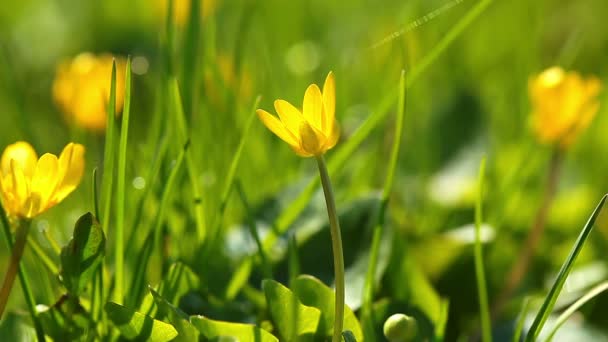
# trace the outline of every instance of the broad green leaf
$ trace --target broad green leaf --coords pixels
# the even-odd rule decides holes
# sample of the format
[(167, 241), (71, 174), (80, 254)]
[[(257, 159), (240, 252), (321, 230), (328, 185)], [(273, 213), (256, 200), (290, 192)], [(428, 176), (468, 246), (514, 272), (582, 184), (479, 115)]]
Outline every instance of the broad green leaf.
[[(289, 340), (296, 336), (298, 341), (313, 341), (319, 326), (321, 317), (321, 312), (316, 308), (303, 305), (293, 293), (286, 287), (276, 281), (267, 279), (263, 281), (263, 287), (271, 315), (281, 337), (285, 340)], [(294, 326), (296, 327), (294, 332)]]
[(29, 322), (29, 318), (23, 316), (9, 311), (3, 317), (2, 321), (0, 321), (0, 335), (4, 341), (27, 342), (36, 340), (36, 334), (34, 329)]
[(157, 292), (150, 288), (150, 292), (158, 306), (160, 307), (160, 311), (166, 312), (169, 322), (175, 327), (178, 332), (178, 335), (174, 341), (175, 342), (184, 341), (182, 342), (198, 341), (200, 333), (196, 327), (190, 323), (188, 315), (170, 303)]
[(168, 342), (175, 338), (178, 334), (177, 330), (170, 324), (157, 320), (136, 311), (112, 302), (108, 302), (105, 306), (105, 310), (109, 319), (110, 319), (124, 337), (128, 339), (132, 339), (140, 341), (161, 342)]
[(77, 296), (81, 293), (92, 277), (96, 268), (101, 262), (104, 256), (105, 242), (105, 237), (101, 226), (91, 213), (86, 213), (76, 222), (73, 237), (68, 244), (61, 250), (61, 277), (66, 288), (71, 295)]
[(239, 341), (264, 342), (278, 342), (279, 340), (274, 336), (265, 330), (250, 324), (236, 323), (212, 320), (203, 316), (190, 316), (190, 322), (208, 339), (212, 339), (226, 337), (230, 337), (235, 338)]
[[(335, 295), (333, 290), (324, 284), (318, 279), (309, 275), (300, 275), (295, 282), (295, 292), (301, 302), (306, 305), (318, 308), (321, 313), (321, 318), (319, 324), (318, 330), (323, 333), (323, 336), (332, 336), (335, 314)], [(363, 340), (363, 335), (362, 330), (359, 322), (352, 310), (345, 305), (344, 324), (343, 330), (349, 330), (357, 340)]]

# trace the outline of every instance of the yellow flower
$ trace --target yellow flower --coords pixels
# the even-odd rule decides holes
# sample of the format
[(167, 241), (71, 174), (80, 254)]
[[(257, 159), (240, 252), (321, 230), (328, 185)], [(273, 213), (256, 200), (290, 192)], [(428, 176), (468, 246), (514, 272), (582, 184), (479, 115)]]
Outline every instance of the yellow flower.
[(532, 118), (533, 131), (542, 143), (557, 144), (563, 148), (568, 147), (574, 140), (590, 123), (599, 109), (599, 103), (597, 96), (601, 87), (600, 80), (595, 77), (584, 79), (577, 72), (565, 72), (561, 67), (551, 67), (529, 80), (529, 93), (533, 107)]
[(316, 84), (310, 85), (305, 92), (302, 112), (288, 102), (280, 99), (275, 101), (274, 105), (279, 117), (278, 118), (261, 109), (257, 109), (257, 114), (266, 127), (283, 140), (299, 155), (304, 157), (319, 156), (336, 145), (340, 134), (339, 128), (335, 118), (335, 79), (331, 71), (325, 81), (322, 92)]
[(36, 152), (28, 142), (17, 142), (6, 147), (0, 161), (0, 189), (3, 206), (10, 217), (23, 218), (33, 218), (60, 202), (72, 192), (80, 183), (84, 170), (84, 148), (81, 144), (70, 143), (64, 148), (58, 159), (54, 154), (47, 153), (38, 159)]
[[(99, 132), (104, 132), (106, 124), (106, 110), (110, 95), (112, 63), (114, 59), (113, 55), (105, 54), (97, 56), (90, 53), (81, 53), (72, 60), (62, 62), (58, 66), (53, 86), (53, 96), (55, 101), (63, 111), (68, 122), (87, 129)], [(125, 73), (126, 61), (121, 58), (117, 58), (116, 87), (116, 114), (121, 111), (124, 99)]]

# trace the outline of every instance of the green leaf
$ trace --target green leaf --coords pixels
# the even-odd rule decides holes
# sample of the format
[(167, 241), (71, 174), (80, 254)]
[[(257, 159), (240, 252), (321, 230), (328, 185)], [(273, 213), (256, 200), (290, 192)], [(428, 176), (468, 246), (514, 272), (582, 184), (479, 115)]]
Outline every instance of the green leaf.
[(6, 341), (32, 341), (36, 340), (36, 333), (34, 329), (31, 325), (28, 317), (9, 311), (3, 317), (2, 321), (0, 321), (0, 336), (2, 336), (2, 339)]
[[(187, 266), (179, 262), (176, 262), (170, 266), (168, 271), (164, 278), (159, 285), (154, 288), (154, 291), (160, 295), (167, 303), (176, 306), (181, 297), (193, 289), (199, 289), (201, 282), (198, 276)], [(156, 318), (163, 318), (163, 313), (166, 313), (163, 307), (159, 305), (161, 313), (157, 313), (155, 309), (154, 304), (159, 302), (154, 298), (153, 294), (149, 292), (144, 298), (139, 308), (139, 311), (152, 316), (156, 315)]]
[[(335, 313), (335, 295), (333, 290), (324, 284), (318, 279), (309, 275), (301, 275), (296, 279), (294, 287), (295, 292), (301, 302), (305, 305), (311, 306), (319, 309), (321, 313), (321, 318), (319, 324), (318, 330), (322, 332), (324, 336), (333, 336), (333, 329)], [(362, 330), (359, 322), (352, 310), (347, 306), (345, 306), (344, 325), (343, 330), (349, 330), (354, 337), (358, 340), (363, 340), (363, 335)]]
[(170, 324), (156, 320), (146, 315), (112, 302), (108, 302), (105, 306), (105, 310), (109, 319), (110, 319), (125, 338), (139, 341), (162, 342), (172, 341), (178, 334), (177, 330)]
[(558, 296), (561, 291), (578, 255), (583, 247), (586, 240), (592, 229), (596, 219), (605, 203), (606, 199), (608, 195), (604, 195), (598, 204), (580, 233), (568, 257), (562, 266), (556, 279), (537, 315), (526, 337), (526, 342), (531, 342), (536, 341), (539, 334), (550, 314), (556, 301)]
[(236, 323), (212, 320), (203, 316), (191, 316), (190, 321), (207, 339), (221, 339), (227, 337), (235, 338), (239, 341), (266, 342), (278, 342), (279, 340), (274, 336), (265, 330), (254, 325), (248, 324)]
[(80, 304), (75, 301), (67, 300), (67, 296), (63, 296), (56, 304), (39, 311), (38, 316), (44, 329), (45, 334), (49, 336), (56, 341), (71, 341), (76, 340), (88, 330), (90, 331), (93, 324), (89, 315)]
[(101, 263), (104, 255), (105, 243), (105, 237), (101, 226), (90, 212), (77, 219), (75, 226), (73, 237), (67, 245), (61, 250), (61, 276), (64, 284), (69, 293), (74, 296), (78, 296), (91, 279), (97, 266)]
[(175, 342), (184, 341), (182, 342), (199, 341), (199, 330), (195, 326), (191, 324), (188, 315), (186, 314), (178, 308), (174, 306), (158, 293), (151, 288), (149, 288), (150, 292), (158, 306), (160, 307), (162, 311), (167, 312), (167, 316), (170, 323), (175, 327), (178, 332), (178, 335), (174, 341)]
[(354, 335), (351, 331), (347, 330), (342, 333), (342, 337), (344, 342), (357, 342), (357, 340)]
[(596, 297), (608, 289), (608, 282), (603, 282), (590, 290), (583, 296), (565, 310), (560, 315), (557, 319), (550, 332), (544, 341), (547, 342), (551, 342), (555, 335), (559, 329), (577, 310), (585, 304), (592, 299)]
[[(285, 340), (289, 340), (296, 336), (298, 341), (312, 341), (320, 323), (321, 313), (319, 309), (312, 307), (303, 305), (293, 293), (286, 287), (276, 281), (267, 279), (263, 281), (263, 288), (271, 315), (281, 337)], [(296, 327), (294, 332), (294, 326)]]

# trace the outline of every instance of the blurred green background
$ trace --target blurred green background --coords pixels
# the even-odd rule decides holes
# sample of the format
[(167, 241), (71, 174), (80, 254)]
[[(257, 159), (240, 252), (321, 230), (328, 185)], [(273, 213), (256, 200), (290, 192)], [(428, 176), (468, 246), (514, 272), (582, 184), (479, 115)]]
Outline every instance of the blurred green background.
[[(395, 274), (402, 248), (433, 286), (432, 292), (450, 300), (447, 340), (477, 333), (478, 309), (471, 243), (477, 171), (482, 155), (488, 157), (488, 182), (485, 206), (488, 240), (484, 246), (491, 303), (499, 292), (528, 232), (542, 195), (551, 149), (538, 143), (530, 130), (527, 79), (548, 67), (558, 65), (606, 80), (608, 75), (608, 37), (603, 14), (608, 12), (608, 1), (514, 0), (493, 2), (414, 82), (409, 91), (401, 153), (389, 210), (390, 237), (383, 242), (393, 250), (386, 258), (378, 298), (404, 298), (400, 311), (421, 309), (427, 302), (402, 293)], [(258, 94), (262, 96), (260, 107), (271, 111), (274, 99), (283, 98), (298, 106), (309, 83), (321, 84), (328, 71), (333, 70), (337, 81), (337, 116), (342, 128), (341, 143), (326, 155), (329, 161), (366, 118), (385, 107), (397, 90), (401, 70), (411, 71), (477, 2), (472, 0), (352, 1), (215, 0), (202, 16), (193, 72), (182, 62), (187, 54), (188, 27), (176, 25), (174, 70), (181, 87), (191, 75), (195, 85), (191, 103), (186, 96), (186, 114), (189, 118), (192, 155), (201, 173), (202, 201), (208, 227), (215, 223), (224, 179)], [(162, 1), (147, 0), (120, 1), (24, 0), (0, 5), (0, 148), (21, 139), (31, 142), (39, 153), (58, 153), (69, 140), (85, 144), (87, 172), (79, 189), (60, 205), (35, 220), (33, 235), (52, 256), (45, 229), (62, 245), (68, 242), (75, 219), (92, 208), (92, 169), (103, 165), (103, 136), (68, 125), (51, 95), (57, 64), (84, 51), (133, 57), (133, 97), (127, 173), (127, 219), (132, 222), (146, 187), (152, 187), (153, 198), (146, 202), (139, 226), (127, 226), (127, 236), (138, 229), (147, 231), (155, 218), (163, 179), (177, 153), (169, 152), (163, 163), (161, 178), (152, 184), (146, 175), (156, 155), (155, 127), (165, 128), (173, 113), (163, 113), (159, 94), (163, 68), (164, 14)], [(496, 334), (506, 340), (524, 295), (543, 296), (596, 202), (608, 191), (608, 111), (603, 104), (592, 124), (568, 150), (545, 231), (529, 272), (504, 315), (496, 322)], [(390, 112), (332, 177), (343, 219), (347, 263), (355, 277), (365, 274), (357, 262), (369, 247), (371, 212), (384, 181), (392, 141), (396, 104), (390, 102)], [(263, 231), (315, 173), (314, 162), (298, 157), (256, 119), (248, 136), (237, 173)], [(222, 288), (240, 257), (252, 249), (241, 225), (247, 215), (238, 200), (229, 200), (222, 223), (224, 256), (217, 260), (200, 260), (190, 205), (193, 196), (184, 174), (167, 219), (170, 259), (186, 261), (198, 272), (212, 274), (214, 269), (224, 270), (209, 287)], [(301, 270), (332, 283), (328, 233), (318, 231), (326, 218), (320, 194), (292, 226), (301, 241)], [(608, 218), (601, 216), (564, 292), (574, 295), (608, 277)], [(583, 309), (583, 320), (563, 330), (563, 334), (608, 341), (608, 322), (604, 310), (608, 297), (604, 294)], [(35, 284), (48, 284), (35, 288), (38, 303), (52, 304), (60, 291), (58, 284), (26, 249), (26, 264)], [(20, 292), (15, 290), (8, 309), (24, 308)], [(277, 278), (285, 280), (286, 272), (278, 254)], [(1, 248), (0, 268), (5, 269), (9, 254)], [(128, 273), (137, 266), (128, 255)], [(218, 318), (238, 320), (223, 312)], [(106, 233), (112, 250), (112, 229)], [(159, 275), (150, 274), (152, 284)], [(259, 277), (251, 280), (259, 288)]]

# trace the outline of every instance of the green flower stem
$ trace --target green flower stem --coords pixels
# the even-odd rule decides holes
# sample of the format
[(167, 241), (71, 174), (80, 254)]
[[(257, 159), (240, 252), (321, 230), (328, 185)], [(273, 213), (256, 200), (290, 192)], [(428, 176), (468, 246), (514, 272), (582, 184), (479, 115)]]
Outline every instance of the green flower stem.
[(316, 157), (318, 165), (321, 181), (323, 187), (330, 224), (330, 229), (332, 241), (332, 248), (334, 260), (335, 284), (335, 317), (334, 330), (332, 342), (340, 342), (342, 337), (342, 332), (344, 317), (345, 294), (344, 267), (344, 261), (341, 234), (332, 187), (324, 158), (321, 155)]
[(546, 182), (541, 204), (537, 211), (533, 222), (518, 258), (512, 267), (507, 277), (505, 286), (497, 298), (493, 310), (494, 319), (500, 315), (509, 299), (521, 283), (524, 278), (531, 263), (542, 238), (546, 221), (548, 217), (550, 208), (556, 192), (563, 158), (563, 150), (555, 149), (552, 154), (549, 166), (547, 171)]
[(18, 274), (24, 295), (35, 329), (37, 335), (38, 341), (45, 341), (45, 336), (41, 324), (36, 315), (35, 302), (26, 276), (23, 270), (20, 266), (20, 262), (27, 240), (27, 236), (31, 225), (31, 221), (26, 219), (19, 220), (16, 232), (15, 240), (13, 243), (9, 225), (2, 209), (2, 219), (4, 235), (12, 252), (9, 264), (9, 268), (6, 273), (2, 287), (0, 290), (0, 318), (1, 318), (7, 303), (16, 275)]

